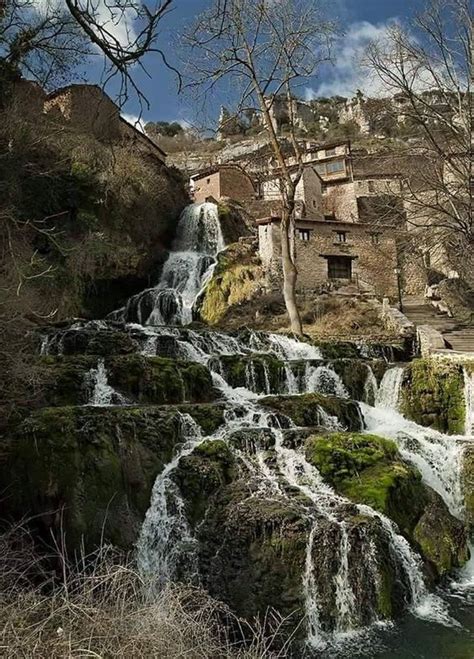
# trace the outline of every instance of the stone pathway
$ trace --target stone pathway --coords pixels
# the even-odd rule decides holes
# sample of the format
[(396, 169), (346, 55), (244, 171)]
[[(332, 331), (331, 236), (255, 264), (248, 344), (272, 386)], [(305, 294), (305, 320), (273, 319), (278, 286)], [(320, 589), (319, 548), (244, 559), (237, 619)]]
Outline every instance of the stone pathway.
[(439, 331), (443, 336), (449, 348), (458, 352), (474, 352), (474, 325), (469, 325), (454, 318), (449, 318), (446, 314), (438, 312), (433, 306), (422, 297), (416, 297), (408, 297), (403, 300), (403, 311), (407, 318), (416, 325), (428, 325)]

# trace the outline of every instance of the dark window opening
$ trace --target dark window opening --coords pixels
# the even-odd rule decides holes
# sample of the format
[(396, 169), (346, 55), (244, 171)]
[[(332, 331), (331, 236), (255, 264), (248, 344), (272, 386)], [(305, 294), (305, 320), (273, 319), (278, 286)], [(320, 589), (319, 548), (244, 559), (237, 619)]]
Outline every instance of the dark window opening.
[(206, 181), (207, 184), (210, 184), (211, 179), (209, 178), (207, 178)]
[(352, 279), (352, 259), (348, 257), (333, 256), (327, 258), (328, 264), (328, 279)]
[(316, 207), (317, 204), (315, 199), (313, 199), (312, 202), (313, 207)]
[(331, 156), (336, 155), (336, 150), (335, 148), (325, 149), (325, 156), (327, 157)]
[(372, 193), (375, 192), (375, 185), (374, 181), (368, 181), (368, 191)]
[(343, 231), (336, 231), (336, 242), (341, 243), (346, 243), (347, 241), (347, 232)]
[(310, 230), (308, 229), (299, 229), (298, 231), (300, 240), (305, 241), (309, 241), (310, 239)]
[(370, 235), (371, 239), (371, 243), (375, 245), (378, 244), (379, 244), (379, 234), (377, 233), (373, 233), (371, 234)]

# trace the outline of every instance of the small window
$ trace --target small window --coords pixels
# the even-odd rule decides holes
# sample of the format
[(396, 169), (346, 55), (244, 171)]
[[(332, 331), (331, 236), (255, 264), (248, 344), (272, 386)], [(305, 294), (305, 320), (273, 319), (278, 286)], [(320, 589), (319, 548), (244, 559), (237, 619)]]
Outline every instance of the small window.
[(207, 178), (206, 181), (207, 184), (209, 185), (211, 181), (211, 179), (209, 178)]
[(377, 233), (374, 233), (370, 234), (371, 239), (371, 243), (375, 245), (379, 244), (379, 234)]
[(301, 241), (305, 241), (305, 242), (310, 240), (310, 230), (308, 229), (300, 229), (298, 230), (299, 234), (299, 237)]
[(335, 148), (325, 149), (325, 156), (328, 157), (336, 155), (336, 150)]
[(341, 243), (346, 243), (347, 241), (347, 232), (343, 231), (336, 231), (336, 242)]
[(338, 160), (340, 161), (337, 161), (326, 163), (326, 168), (327, 174), (340, 172), (345, 170), (345, 165), (343, 160)]
[(326, 170), (326, 164), (324, 163), (319, 163), (321, 164), (317, 164), (315, 168), (318, 173), (323, 175), (327, 173)]
[(314, 199), (313, 198), (312, 203), (313, 208), (316, 208), (317, 204), (316, 200)]
[(375, 185), (374, 181), (370, 180), (368, 182), (368, 191), (372, 193), (375, 192)]

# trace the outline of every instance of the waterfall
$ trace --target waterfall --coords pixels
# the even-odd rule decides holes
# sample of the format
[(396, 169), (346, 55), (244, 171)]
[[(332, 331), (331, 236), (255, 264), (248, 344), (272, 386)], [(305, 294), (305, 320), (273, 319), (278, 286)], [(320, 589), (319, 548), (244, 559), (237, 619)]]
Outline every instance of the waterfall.
[(469, 372), (467, 368), (463, 368), (465, 387), (464, 386), (465, 408), (465, 429), (464, 434), (469, 437), (474, 437), (474, 368)]
[(182, 213), (177, 226), (177, 230), (170, 254), (164, 265), (160, 279), (156, 286), (132, 297), (124, 308), (114, 312), (109, 317), (116, 320), (137, 322), (142, 325), (186, 325), (192, 322), (195, 302), (209, 280), (216, 264), (216, 255), (225, 248), (216, 205), (212, 203), (194, 204), (187, 206)]
[(284, 392), (288, 395), (295, 395), (299, 393), (299, 385), (297, 377), (294, 374), (291, 365), (291, 363), (285, 362), (284, 366), (285, 382)]
[(107, 372), (105, 366), (104, 359), (99, 359), (96, 368), (92, 368), (86, 375), (85, 382), (86, 387), (91, 393), (87, 404), (93, 406), (109, 406), (115, 404), (125, 404), (125, 399), (108, 384)]
[(370, 365), (367, 365), (367, 377), (364, 386), (364, 401), (368, 404), (374, 404), (377, 399), (379, 387), (377, 381), (373, 371)]
[(307, 362), (305, 372), (305, 383), (304, 388), (305, 392), (314, 392), (321, 393), (325, 395), (337, 396), (343, 398), (348, 398), (349, 396), (347, 391), (339, 375), (327, 366), (322, 365), (315, 367)]
[(392, 367), (385, 372), (379, 387), (375, 401), (376, 407), (383, 408), (396, 411), (398, 408), (400, 393), (403, 379), (404, 371), (403, 367)]
[[(178, 435), (183, 441), (181, 448), (174, 457), (165, 467), (154, 483), (150, 505), (144, 521), (138, 543), (138, 566), (153, 586), (160, 586), (176, 577), (179, 564), (185, 565), (187, 577), (195, 576), (197, 569), (195, 562), (196, 542), (193, 536), (184, 511), (184, 502), (177, 486), (171, 478), (172, 473), (178, 465), (181, 458), (190, 454), (203, 439), (200, 428), (189, 415), (177, 413)], [(186, 552), (186, 561), (183, 560), (183, 552)]]

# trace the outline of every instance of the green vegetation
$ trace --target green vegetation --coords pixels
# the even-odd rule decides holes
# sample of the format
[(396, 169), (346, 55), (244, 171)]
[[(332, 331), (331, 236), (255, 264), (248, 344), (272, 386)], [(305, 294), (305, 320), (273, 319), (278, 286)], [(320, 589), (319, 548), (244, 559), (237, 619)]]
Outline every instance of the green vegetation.
[(251, 248), (246, 243), (236, 243), (228, 246), (218, 257), (218, 262), (211, 279), (205, 291), (200, 310), (201, 319), (210, 325), (217, 325), (222, 322), (227, 314), (231, 313), (233, 309), (254, 298), (260, 290), (263, 275), (261, 267)]
[(306, 457), (320, 472), (324, 479), (338, 491), (356, 503), (366, 504), (386, 515), (396, 523), (400, 530), (420, 551), (429, 564), (436, 579), (444, 576), (448, 571), (465, 563), (469, 557), (466, 532), (461, 522), (450, 515), (440, 496), (423, 484), (419, 471), (402, 460), (394, 443), (378, 436), (356, 433), (331, 433), (310, 437), (306, 443)]
[(321, 425), (321, 409), (328, 415), (336, 418), (343, 427), (356, 431), (361, 429), (361, 420), (357, 403), (350, 400), (312, 393), (296, 396), (270, 396), (259, 400), (261, 404), (287, 416), (298, 426), (315, 427)]
[(414, 360), (407, 368), (407, 375), (402, 392), (401, 410), (409, 418), (424, 426), (432, 427), (442, 432), (452, 434), (464, 434), (465, 418), (464, 380), (462, 363), (447, 360), (423, 358)]

